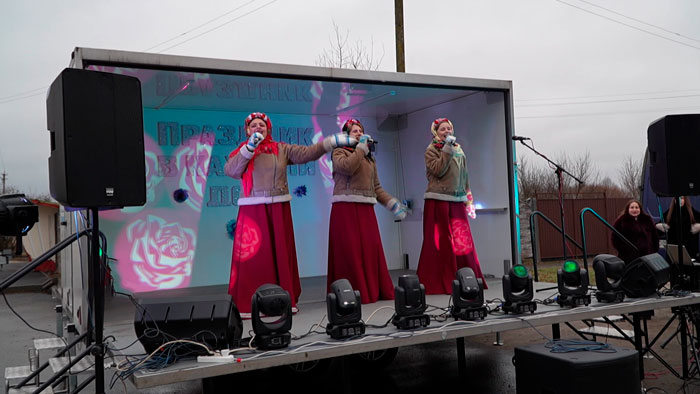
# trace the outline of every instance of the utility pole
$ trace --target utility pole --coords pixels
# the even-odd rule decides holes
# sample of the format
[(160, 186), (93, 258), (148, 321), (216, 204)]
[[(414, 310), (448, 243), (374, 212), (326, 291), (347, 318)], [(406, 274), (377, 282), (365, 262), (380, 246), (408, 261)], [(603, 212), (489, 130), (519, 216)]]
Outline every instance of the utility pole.
[(2, 192), (3, 196), (5, 194), (5, 190), (6, 178), (7, 174), (3, 171), (1, 175), (2, 187)]
[(405, 72), (405, 63), (404, 40), (404, 33), (403, 10), (403, 0), (395, 0), (395, 28), (396, 50), (396, 60), (397, 72)]

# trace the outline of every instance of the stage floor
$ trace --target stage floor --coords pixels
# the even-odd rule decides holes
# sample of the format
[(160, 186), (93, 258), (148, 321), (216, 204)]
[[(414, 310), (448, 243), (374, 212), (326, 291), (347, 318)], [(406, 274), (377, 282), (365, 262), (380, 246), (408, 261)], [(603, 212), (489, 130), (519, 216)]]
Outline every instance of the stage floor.
[[(456, 321), (450, 318), (443, 322), (432, 321), (428, 328), (410, 331), (400, 331), (390, 324), (384, 328), (367, 328), (366, 335), (361, 338), (343, 341), (334, 340), (324, 333), (314, 333), (298, 340), (293, 340), (289, 348), (278, 351), (257, 351), (237, 353), (240, 362), (218, 363), (199, 363), (194, 360), (182, 361), (157, 371), (139, 371), (133, 377), (133, 383), (138, 388), (150, 387), (271, 367), (391, 348), (423, 344), (451, 339), (583, 320), (603, 316), (616, 315), (700, 303), (700, 294), (693, 293), (685, 297), (673, 297), (630, 299), (618, 304), (597, 303), (594, 296), (590, 306), (574, 308), (562, 308), (556, 303), (548, 305), (538, 304), (535, 314), (514, 315), (510, 314), (491, 314), (483, 320), (471, 321)], [(299, 305), (299, 311), (294, 317), (291, 333), (295, 336), (300, 336), (308, 332), (313, 325), (320, 323), (326, 314), (325, 293), (325, 277), (302, 278), (303, 290)], [(117, 348), (127, 346), (136, 340), (133, 326), (134, 316), (134, 307), (127, 297), (116, 296), (107, 300), (105, 311), (105, 336), (112, 335), (117, 339), (110, 347)], [(383, 325), (393, 315), (394, 301), (381, 301), (376, 303), (363, 305), (363, 321), (373, 325)], [(487, 279), (489, 289), (485, 291), (485, 300), (497, 300), (492, 306), (498, 305), (503, 297), (501, 279)], [(427, 296), (427, 304), (439, 308), (448, 308), (450, 295)], [(554, 295), (558, 290), (551, 289), (536, 293), (535, 299), (543, 300)], [(123, 353), (136, 354), (144, 351), (138, 342)], [(249, 320), (244, 320), (244, 338), (252, 329)], [(413, 272), (404, 270), (391, 272), (395, 282), (399, 275)], [(226, 286), (211, 287), (209, 291), (226, 293)], [(537, 289), (549, 288), (554, 284), (534, 283)], [(434, 310), (428, 314), (442, 314), (441, 310)]]

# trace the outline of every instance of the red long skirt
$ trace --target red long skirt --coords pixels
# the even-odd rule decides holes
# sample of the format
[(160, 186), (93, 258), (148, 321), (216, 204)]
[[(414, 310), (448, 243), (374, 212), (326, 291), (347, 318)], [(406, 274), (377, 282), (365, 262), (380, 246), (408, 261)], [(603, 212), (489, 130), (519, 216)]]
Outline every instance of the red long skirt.
[(327, 291), (330, 291), (330, 285), (336, 280), (344, 278), (349, 280), (354, 290), (359, 290), (361, 294), (361, 300), (362, 304), (373, 303), (380, 299), (387, 300), (394, 300), (394, 287), (387, 266), (373, 204), (345, 202), (332, 203), (329, 229), (328, 260)]
[(458, 269), (466, 267), (471, 268), (477, 277), (483, 280), (484, 288), (488, 288), (482, 273), (473, 240), (464, 203), (426, 199), (424, 206), (423, 229), (423, 242), (417, 272), (421, 283), (425, 286), (427, 294), (452, 294), (452, 283)]
[(278, 285), (290, 293), (292, 305), (295, 309), (301, 292), (301, 288), (298, 270), (291, 210), (289, 202), (239, 206), (238, 215), (234, 238), (229, 287), (228, 291), (243, 317), (250, 317), (252, 296), (260, 285), (269, 283)]

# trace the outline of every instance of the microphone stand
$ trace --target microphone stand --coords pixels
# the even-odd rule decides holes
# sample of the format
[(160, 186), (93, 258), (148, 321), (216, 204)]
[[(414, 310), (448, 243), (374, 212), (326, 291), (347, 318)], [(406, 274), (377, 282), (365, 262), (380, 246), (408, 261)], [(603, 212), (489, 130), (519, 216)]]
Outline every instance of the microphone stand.
[[(567, 253), (565, 219), (563, 200), (563, 185), (562, 187), (563, 174), (566, 174), (583, 186), (584, 182), (579, 179), (561, 166), (551, 160), (543, 154), (539, 152), (533, 147), (526, 144), (523, 139), (517, 139), (520, 143), (548, 162), (551, 166), (555, 167), (555, 173), (557, 177), (558, 185), (558, 197), (561, 225), (563, 255), (563, 259), (566, 260), (568, 256)], [(536, 291), (548, 290), (552, 288), (540, 289)]]

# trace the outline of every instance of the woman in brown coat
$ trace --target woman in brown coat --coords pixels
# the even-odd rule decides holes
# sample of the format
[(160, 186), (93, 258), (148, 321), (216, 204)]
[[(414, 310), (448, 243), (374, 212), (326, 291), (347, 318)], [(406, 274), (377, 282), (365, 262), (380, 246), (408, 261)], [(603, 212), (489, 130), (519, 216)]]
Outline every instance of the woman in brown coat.
[(246, 132), (249, 138), (230, 154), (225, 167), (225, 174), (241, 181), (242, 196), (238, 200), (239, 209), (234, 236), (229, 291), (243, 317), (250, 317), (252, 296), (259, 286), (266, 283), (277, 284), (290, 293), (294, 311), (301, 292), (296, 253), (287, 177), (287, 165), (304, 163), (315, 160), (338, 146), (351, 146), (358, 143), (344, 134), (333, 135), (311, 146), (294, 145), (274, 141), (271, 136), (271, 121), (264, 113), (254, 112), (245, 119)]
[(438, 118), (431, 125), (432, 141), (425, 152), (426, 174), (429, 183), (425, 195), (423, 223), (423, 240), (417, 273), (428, 294), (451, 294), (453, 281), (456, 273), (460, 268), (467, 267), (473, 270), (477, 278), (482, 278), (485, 288), (488, 288), (481, 270), (467, 216), (475, 220), (476, 214), (470, 189), (465, 155), (460, 145), (455, 142), (453, 123), (446, 118)]
[(329, 229), (328, 264), (327, 287), (330, 292), (330, 286), (335, 280), (344, 278), (349, 280), (354, 290), (359, 290), (363, 304), (375, 302), (380, 299), (389, 300), (394, 299), (394, 287), (389, 275), (373, 205), (378, 202), (394, 214), (395, 219), (402, 220), (406, 215), (405, 207), (381, 187), (377, 173), (376, 162), (370, 151), (371, 138), (365, 134), (363, 125), (357, 119), (349, 119), (343, 126), (343, 132), (348, 134), (350, 138), (360, 140), (356, 147), (335, 148), (332, 154), (334, 187)]

